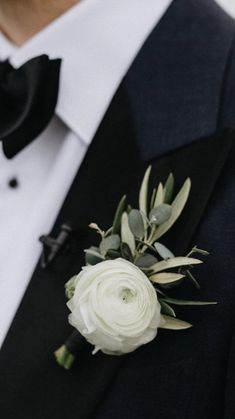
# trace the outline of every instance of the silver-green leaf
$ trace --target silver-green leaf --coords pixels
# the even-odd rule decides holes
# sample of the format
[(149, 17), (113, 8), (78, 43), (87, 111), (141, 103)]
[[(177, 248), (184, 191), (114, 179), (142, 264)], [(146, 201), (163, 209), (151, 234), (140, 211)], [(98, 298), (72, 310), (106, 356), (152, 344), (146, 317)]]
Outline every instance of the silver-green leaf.
[(176, 299), (165, 297), (167, 298), (163, 298), (163, 301), (170, 304), (181, 306), (199, 306), (216, 305), (217, 303), (218, 302), (200, 301), (180, 300)]
[(129, 247), (133, 256), (134, 256), (135, 252), (135, 239), (133, 234), (129, 227), (128, 216), (126, 212), (124, 212), (122, 216), (121, 223), (121, 235), (122, 243), (126, 243)]
[(156, 242), (155, 241), (154, 246), (158, 253), (162, 258), (163, 259), (167, 259), (176, 257), (174, 255), (167, 247), (162, 244), (158, 242)]
[(171, 217), (172, 213), (172, 208), (170, 205), (166, 204), (162, 204), (157, 207), (151, 210), (150, 214), (149, 215), (149, 219), (151, 224), (154, 224), (159, 226), (166, 222)]
[(169, 284), (180, 280), (184, 278), (185, 276), (181, 274), (171, 273), (161, 272), (163, 273), (154, 274), (149, 277), (150, 281), (159, 284)]
[(148, 189), (149, 181), (151, 170), (151, 166), (149, 166), (145, 173), (141, 186), (139, 196), (139, 208), (141, 212), (142, 210), (144, 214), (147, 215), (148, 211)]
[(160, 328), (174, 330), (181, 330), (188, 329), (192, 327), (192, 324), (189, 323), (185, 321), (179, 320), (181, 319), (175, 318), (164, 314), (162, 315), (163, 319), (162, 324), (161, 323)]
[(156, 194), (154, 203), (153, 208), (155, 208), (159, 206), (164, 203), (164, 191), (162, 183), (159, 183)]
[(172, 307), (168, 304), (160, 299), (159, 300), (161, 307), (161, 313), (164, 314), (174, 317), (176, 317), (176, 314)]
[(152, 194), (150, 201), (150, 209), (154, 208), (154, 206), (157, 190), (155, 189), (153, 189)]
[(172, 173), (171, 172), (164, 186), (164, 202), (167, 203), (171, 203), (172, 201), (173, 192), (174, 188), (174, 177)]
[(90, 247), (92, 248), (86, 249), (84, 250), (85, 254), (86, 264), (91, 265), (95, 265), (98, 263), (99, 263), (105, 259), (104, 256), (103, 256), (99, 253), (99, 249), (95, 247)]
[(121, 220), (122, 215), (125, 209), (126, 203), (126, 195), (124, 195), (121, 199), (118, 205), (115, 215), (113, 223), (112, 232), (112, 234), (116, 234), (120, 232)]
[(175, 257), (175, 258), (164, 260), (157, 263), (152, 266), (151, 265), (151, 270), (155, 273), (167, 270), (173, 268), (184, 266), (190, 266), (199, 264), (204, 263), (198, 259), (185, 257)]
[(141, 268), (149, 268), (154, 264), (158, 262), (158, 259), (154, 256), (150, 255), (152, 254), (144, 253), (146, 254), (141, 255), (141, 257), (137, 260), (136, 265)]
[(105, 256), (109, 250), (118, 250), (120, 246), (120, 239), (119, 235), (115, 234), (113, 234), (103, 239), (100, 244), (100, 251), (103, 256)]
[(145, 228), (143, 218), (141, 213), (139, 210), (133, 209), (129, 214), (128, 220), (129, 222), (129, 226), (131, 230), (135, 237), (142, 239), (144, 236), (145, 232)]
[(164, 223), (158, 227), (154, 235), (153, 240), (154, 241), (158, 240), (158, 239), (166, 233), (173, 225), (179, 217), (183, 210), (187, 202), (191, 187), (191, 182), (189, 178), (185, 181), (185, 182), (183, 186), (173, 202), (171, 206), (172, 206), (172, 213), (170, 218)]

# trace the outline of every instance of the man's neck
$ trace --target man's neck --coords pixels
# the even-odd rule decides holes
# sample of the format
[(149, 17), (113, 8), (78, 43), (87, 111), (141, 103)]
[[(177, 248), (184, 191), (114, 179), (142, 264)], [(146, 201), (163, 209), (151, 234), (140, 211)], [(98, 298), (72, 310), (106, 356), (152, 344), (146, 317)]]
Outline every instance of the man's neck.
[(4, 0), (0, 0), (0, 29), (8, 39), (16, 45), (20, 46), (54, 20), (74, 5), (78, 3), (81, 0)]

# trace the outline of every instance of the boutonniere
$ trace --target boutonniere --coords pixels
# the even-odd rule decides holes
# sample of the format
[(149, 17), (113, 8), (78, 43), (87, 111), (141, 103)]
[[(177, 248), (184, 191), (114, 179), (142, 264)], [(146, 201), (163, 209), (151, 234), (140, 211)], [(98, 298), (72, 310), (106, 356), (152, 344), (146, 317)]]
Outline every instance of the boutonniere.
[(128, 203), (125, 195), (121, 200), (115, 214), (113, 224), (107, 231), (102, 230), (97, 224), (91, 223), (89, 227), (95, 230), (100, 238), (99, 246), (93, 246), (85, 250), (86, 266), (66, 283), (65, 292), (68, 299), (67, 305), (70, 311), (69, 322), (75, 329), (74, 333), (70, 336), (66, 343), (55, 352), (57, 362), (66, 369), (70, 368), (83, 341), (87, 341), (94, 347), (93, 354), (99, 351), (112, 355), (123, 355), (134, 351), (141, 346), (150, 342), (155, 339), (160, 328), (176, 330), (188, 329), (193, 326), (184, 320), (178, 319), (174, 307), (180, 305), (207, 305), (216, 303), (199, 301), (188, 301), (169, 297), (167, 290), (173, 286), (178, 286), (183, 280), (190, 280), (199, 288), (198, 282), (192, 274), (192, 269), (203, 261), (192, 256), (196, 254), (208, 255), (208, 252), (195, 247), (185, 256), (176, 256), (158, 240), (174, 225), (182, 212), (190, 194), (191, 182), (188, 178), (174, 199), (174, 176), (170, 174), (165, 184), (160, 183), (149, 195), (149, 182), (151, 166), (146, 171), (139, 193), (139, 209), (133, 209)]

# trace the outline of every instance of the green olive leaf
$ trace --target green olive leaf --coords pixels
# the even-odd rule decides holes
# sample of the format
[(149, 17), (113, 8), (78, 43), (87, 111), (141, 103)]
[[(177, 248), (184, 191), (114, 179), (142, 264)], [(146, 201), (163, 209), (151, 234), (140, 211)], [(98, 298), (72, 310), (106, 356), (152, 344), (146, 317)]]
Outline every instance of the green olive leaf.
[(159, 284), (170, 284), (170, 283), (178, 281), (184, 278), (185, 278), (185, 276), (181, 274), (171, 273), (161, 272), (163, 273), (154, 274), (149, 277), (150, 281)]
[(161, 307), (161, 313), (164, 314), (174, 317), (176, 317), (176, 314), (172, 307), (168, 304), (160, 299), (159, 300)]
[(181, 330), (188, 329), (192, 327), (192, 324), (189, 323), (173, 317), (164, 314), (162, 315), (163, 319), (162, 324), (161, 323), (160, 328), (174, 330)]
[(172, 198), (174, 189), (174, 177), (172, 173), (171, 172), (164, 186), (164, 202), (169, 204), (170, 203), (172, 202)]
[(150, 166), (149, 166), (146, 171), (141, 185), (139, 196), (139, 208), (146, 216), (148, 212), (148, 188), (150, 175), (152, 167)]
[(199, 264), (203, 263), (201, 260), (193, 258), (183, 257), (176, 257), (174, 258), (173, 258), (161, 261), (151, 266), (151, 270), (152, 270), (154, 274), (158, 272), (164, 271), (172, 268), (184, 266), (190, 266)]
[(112, 228), (112, 234), (117, 234), (120, 232), (121, 220), (122, 215), (125, 209), (126, 201), (126, 195), (124, 195), (121, 199), (118, 205), (115, 215)]
[(126, 212), (124, 212), (122, 216), (121, 223), (121, 237), (122, 243), (126, 243), (130, 249), (132, 254), (132, 256), (134, 256), (136, 247), (135, 246), (135, 239), (133, 234), (129, 227), (128, 216)]
[(162, 300), (167, 303), (180, 306), (200, 306), (215, 305), (218, 303), (216, 302), (203, 301), (199, 301), (181, 300), (175, 299), (167, 297), (164, 297)]
[(151, 198), (150, 203), (150, 209), (154, 208), (154, 205), (156, 197), (157, 190), (155, 189), (153, 189)]
[(173, 225), (179, 217), (183, 210), (187, 202), (191, 187), (191, 182), (189, 178), (185, 181), (185, 182), (183, 186), (174, 200), (171, 206), (172, 208), (172, 213), (170, 218), (164, 223), (158, 227), (155, 233), (153, 238), (153, 242), (157, 240), (167, 232)]
[(164, 192), (162, 183), (159, 183), (156, 194), (155, 199), (153, 206), (153, 208), (155, 208), (159, 206), (164, 203)]

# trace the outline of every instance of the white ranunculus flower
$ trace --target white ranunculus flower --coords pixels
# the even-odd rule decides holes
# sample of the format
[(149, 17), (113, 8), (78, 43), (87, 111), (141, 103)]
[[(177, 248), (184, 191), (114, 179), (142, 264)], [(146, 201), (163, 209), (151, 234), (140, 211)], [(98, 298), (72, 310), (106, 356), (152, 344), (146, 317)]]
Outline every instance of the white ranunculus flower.
[(100, 350), (106, 354), (119, 355), (131, 352), (135, 350), (142, 345), (151, 341), (156, 337), (158, 328), (162, 321), (160, 304), (157, 297), (156, 291), (147, 277), (138, 267), (123, 259), (119, 259), (101, 262), (94, 266), (85, 267), (75, 279), (74, 283), (75, 287), (75, 291), (73, 297), (69, 300), (68, 305), (71, 312), (69, 319), (70, 324), (76, 328), (86, 339), (89, 342), (95, 346), (95, 351)]

